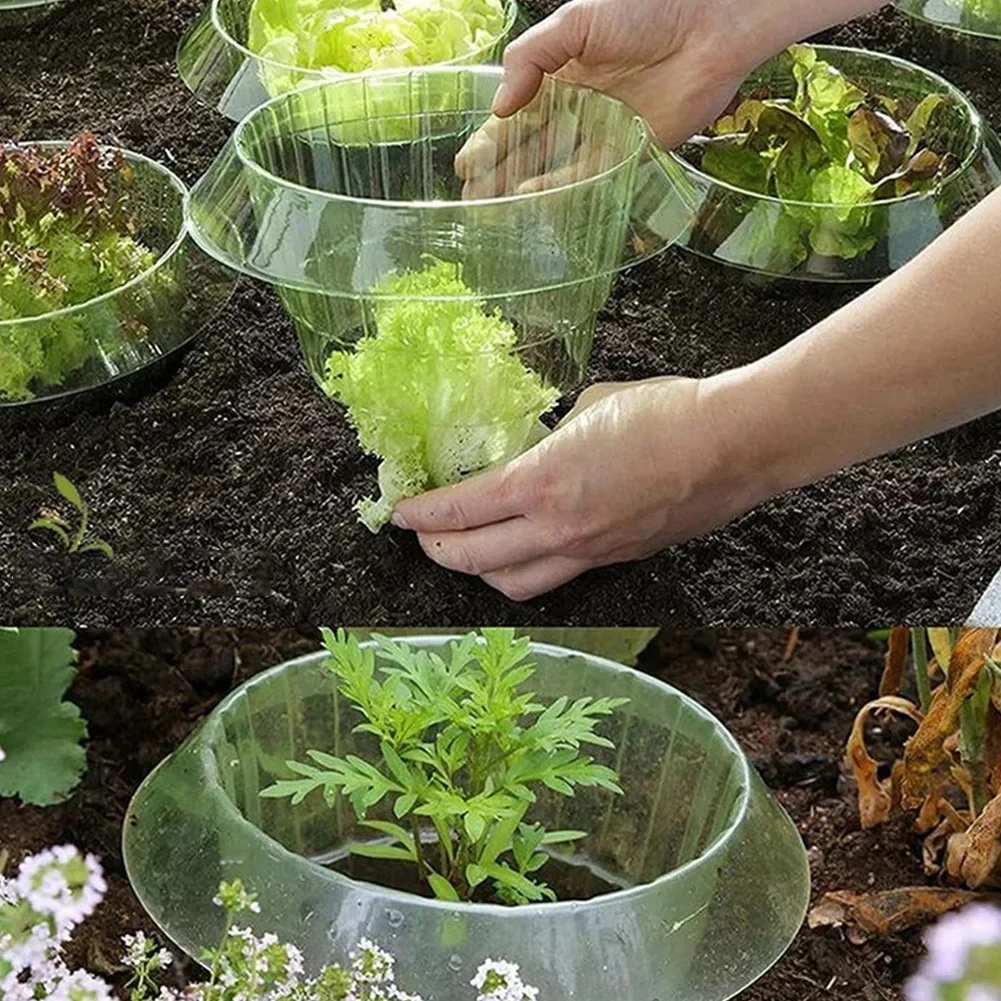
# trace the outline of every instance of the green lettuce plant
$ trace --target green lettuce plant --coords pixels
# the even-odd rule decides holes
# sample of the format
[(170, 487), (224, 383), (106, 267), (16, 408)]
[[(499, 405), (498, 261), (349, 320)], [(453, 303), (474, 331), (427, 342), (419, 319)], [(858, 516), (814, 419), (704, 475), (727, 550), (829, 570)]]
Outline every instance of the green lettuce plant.
[[(456, 901), (482, 895), (512, 904), (556, 898), (539, 874), (549, 860), (546, 846), (574, 843), (587, 835), (585, 831), (550, 831), (525, 819), (541, 787), (572, 797), (577, 787), (595, 786), (620, 794), (617, 774), (581, 752), (584, 745), (612, 748), (612, 743), (595, 730), (599, 722), (626, 703), (626, 699), (582, 698), (571, 703), (564, 697), (544, 706), (525, 687), (535, 672), (528, 639), (516, 639), (511, 629), (487, 629), (452, 643), (447, 656), (377, 636), (378, 653), (344, 632), (323, 632), (329, 667), (341, 691), (363, 718), (354, 731), (376, 738), (380, 750), (377, 764), (352, 754), (341, 757), (316, 749), (307, 752), (311, 762), (286, 762), (294, 777), (279, 780), (260, 794), (269, 798), (290, 798), (293, 806), (320, 790), (329, 806), (344, 796), (362, 825), (385, 836), (386, 841), (351, 845), (353, 854), (411, 864), (437, 898)], [(393, 821), (368, 819), (368, 813), (385, 800), (392, 802)], [(438, 838), (427, 843), (421, 829), (430, 823)]]
[(390, 520), (396, 502), (432, 487), (443, 486), (521, 453), (539, 433), (539, 417), (552, 408), (560, 395), (516, 355), (517, 331), (495, 310), (491, 312), (462, 280), (460, 265), (434, 260), (424, 270), (389, 277), (373, 291), (375, 333), (360, 340), (351, 351), (335, 351), (327, 361), (325, 390), (344, 404), (363, 450), (382, 459), (379, 471), (380, 498), (364, 500), (357, 506), (362, 522), (374, 533)]
[[(249, 17), (248, 42), (250, 49), (271, 62), (307, 69), (329, 69), (349, 73), (451, 62), (469, 57), (499, 41), (505, 30), (506, 13), (502, 0), (255, 0)], [(273, 94), (290, 89), (296, 83), (294, 74), (278, 74), (268, 67), (267, 86)]]
[[(121, 319), (108, 305), (28, 323), (3, 323), (35, 317), (79, 305), (113, 290), (136, 278), (155, 263), (156, 255), (136, 239), (136, 220), (130, 206), (130, 190), (134, 182), (132, 167), (120, 152), (100, 148), (95, 137), (85, 132), (65, 147), (49, 149), (0, 142), (0, 400), (18, 401), (32, 399), (38, 386), (57, 387), (100, 351), (115, 353)], [(144, 336), (145, 328), (136, 320), (129, 331), (138, 339)]]
[[(732, 257), (767, 271), (789, 273), (812, 253), (849, 260), (870, 253), (882, 235), (872, 207), (879, 202), (914, 193), (933, 191), (957, 164), (951, 153), (937, 149), (934, 123), (949, 99), (932, 93), (919, 102), (870, 92), (818, 57), (816, 50), (804, 44), (788, 49), (797, 90), (792, 98), (775, 96), (766, 83), (741, 96), (701, 135), (693, 137), (683, 153), (707, 174), (740, 190), (780, 200), (782, 205), (757, 201), (730, 235)], [(704, 206), (696, 225), (708, 228), (718, 224), (716, 203)]]
[(88, 731), (77, 706), (63, 699), (75, 675), (74, 633), (70, 630), (51, 628), (28, 628), (23, 629), (0, 629), (0, 797), (18, 797), (25, 803), (43, 806), (52, 805), (65, 799), (77, 785), (85, 769), (85, 754), (81, 744)]

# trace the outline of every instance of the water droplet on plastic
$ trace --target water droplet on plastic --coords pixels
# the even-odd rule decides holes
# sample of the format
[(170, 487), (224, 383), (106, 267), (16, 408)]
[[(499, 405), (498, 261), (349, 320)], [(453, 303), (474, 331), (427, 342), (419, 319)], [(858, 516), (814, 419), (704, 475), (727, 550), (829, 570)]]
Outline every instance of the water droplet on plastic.
[(403, 913), (397, 910), (387, 910), (387, 921), (390, 927), (394, 929), (397, 929), (403, 925), (405, 919)]
[(453, 954), (448, 961), (449, 968), (454, 972), (458, 972), (462, 966), (462, 961), (460, 956)]

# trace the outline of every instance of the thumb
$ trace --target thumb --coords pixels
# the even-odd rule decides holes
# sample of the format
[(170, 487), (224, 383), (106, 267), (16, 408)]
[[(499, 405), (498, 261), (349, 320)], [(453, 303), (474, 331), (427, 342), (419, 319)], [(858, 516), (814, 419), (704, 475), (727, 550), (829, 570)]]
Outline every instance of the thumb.
[(545, 74), (554, 74), (583, 53), (588, 31), (586, 8), (576, 0), (570, 3), (527, 31), (508, 46), (504, 56), (504, 78), (494, 98), (492, 111), (499, 117), (509, 117), (530, 103), (537, 93)]

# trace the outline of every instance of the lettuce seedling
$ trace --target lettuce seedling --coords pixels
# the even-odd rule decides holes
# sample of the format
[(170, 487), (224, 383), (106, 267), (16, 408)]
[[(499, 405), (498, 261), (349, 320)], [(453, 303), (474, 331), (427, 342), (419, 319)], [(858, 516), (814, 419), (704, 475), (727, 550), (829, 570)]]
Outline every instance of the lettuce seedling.
[[(596, 725), (629, 699), (584, 697), (571, 703), (565, 696), (546, 706), (523, 688), (536, 671), (528, 638), (516, 640), (512, 629), (484, 629), (482, 639), (472, 633), (450, 645), (447, 656), (377, 636), (378, 651), (343, 632), (323, 631), (329, 666), (341, 692), (363, 717), (355, 732), (371, 735), (378, 741), (381, 761), (376, 764), (355, 755), (335, 756), (320, 750), (307, 750), (311, 762), (287, 761), (294, 778), (279, 780), (260, 794), (270, 798), (290, 797), (294, 806), (319, 789), (329, 806), (345, 796), (362, 825), (386, 836), (387, 841), (350, 846), (355, 855), (412, 863), (433, 893), (442, 900), (469, 900), (486, 886), (502, 902), (515, 904), (556, 898), (537, 874), (549, 860), (546, 846), (574, 843), (588, 834), (583, 831), (550, 831), (525, 819), (540, 787), (571, 797), (578, 786), (593, 786), (621, 794), (616, 773), (580, 752), (583, 744), (611, 748), (613, 743), (596, 732)], [(389, 798), (396, 822), (366, 819), (368, 812)], [(431, 845), (421, 836), (423, 823), (431, 823), (438, 839)]]
[(62, 698), (75, 677), (74, 634), (70, 630), (50, 628), (0, 629), (0, 749), (0, 797), (19, 797), (24, 803), (45, 806), (61, 802), (77, 786), (85, 767), (85, 755), (81, 743), (88, 730), (78, 708)]
[[(469, 56), (499, 40), (505, 30), (506, 14), (502, 0), (307, 0), (255, 0), (249, 17), (249, 48), (271, 62), (308, 69), (331, 69), (347, 73), (445, 63)], [(290, 89), (296, 82), (294, 74), (277, 74), (268, 66), (266, 80), (272, 94)]]
[[(119, 152), (102, 149), (93, 135), (82, 134), (66, 147), (51, 150), (0, 142), (0, 400), (19, 401), (32, 399), (38, 387), (57, 387), (101, 351), (113, 356), (118, 348), (120, 318), (107, 306), (25, 323), (3, 323), (39, 316), (78, 305), (120, 287), (151, 267), (157, 256), (135, 238), (136, 220), (129, 203), (134, 176), (130, 164)], [(146, 330), (136, 321), (134, 335), (141, 339)]]
[[(883, 200), (935, 189), (957, 164), (950, 152), (936, 152), (931, 124), (948, 102), (946, 97), (932, 93), (919, 102), (872, 94), (818, 57), (812, 46), (796, 45), (789, 49), (796, 89), (794, 98), (774, 97), (766, 84), (738, 97), (704, 134), (693, 137), (684, 152), (708, 175), (747, 192), (782, 199), (780, 212), (770, 203), (757, 203), (728, 237), (728, 256), (768, 271), (789, 272), (813, 253), (850, 260), (872, 251), (879, 238), (870, 206)], [(697, 225), (717, 225), (715, 206), (706, 206)]]
[(69, 553), (96, 551), (101, 552), (110, 559), (115, 558), (111, 545), (91, 532), (89, 526), (89, 509), (75, 485), (65, 475), (55, 472), (53, 476), (54, 485), (61, 496), (75, 508), (79, 515), (79, 521), (75, 529), (58, 511), (45, 509), (29, 526), (29, 530), (41, 530), (48, 531), (56, 535)]
[(351, 352), (335, 351), (327, 361), (325, 390), (347, 407), (348, 417), (365, 451), (382, 459), (379, 471), (380, 498), (364, 500), (357, 506), (362, 522), (374, 533), (390, 520), (394, 506), (401, 500), (515, 457), (539, 435), (539, 418), (556, 404), (560, 392), (546, 383), (516, 355), (517, 331), (495, 310), (490, 312), (462, 280), (460, 265), (435, 260), (426, 270), (389, 277), (375, 291), (374, 308), (375, 334), (362, 338)]

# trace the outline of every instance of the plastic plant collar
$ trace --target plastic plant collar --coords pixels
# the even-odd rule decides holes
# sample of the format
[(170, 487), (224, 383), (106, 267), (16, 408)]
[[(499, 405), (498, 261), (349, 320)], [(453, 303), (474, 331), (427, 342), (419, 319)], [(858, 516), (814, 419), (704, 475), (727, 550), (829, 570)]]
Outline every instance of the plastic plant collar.
[(9, 11), (11, 12), (48, 7), (63, 6), (71, 0), (0, 0), (0, 16)]
[(499, 67), (435, 68), (347, 77), (278, 97), (240, 123), (222, 153), (192, 190), (187, 209), (192, 234), (205, 251), (236, 270), (275, 285), (296, 325), (311, 373), (324, 386), (329, 358), (375, 332), (378, 308), (393, 302), (440, 302), (444, 308), (465, 300), (512, 325), (517, 355), (549, 385), (565, 392), (580, 383), (589, 357), (597, 314), (609, 295), (616, 271), (663, 249), (677, 238), (690, 218), (673, 164), (655, 152), (647, 126), (624, 104), (593, 91), (549, 79), (533, 106), (502, 123), (490, 118), (490, 105), (503, 73)]
[[(961, 90), (925, 68), (885, 54), (833, 46), (815, 46), (817, 57), (841, 71), (848, 79), (881, 96), (918, 101), (931, 94), (945, 95), (947, 102), (934, 119), (939, 152), (953, 154), (958, 165), (934, 189), (884, 200), (841, 204), (788, 201), (746, 190), (711, 177), (686, 160), (680, 152), (670, 154), (685, 180), (688, 200), (698, 206), (692, 224), (678, 243), (693, 252), (762, 275), (826, 282), (876, 282), (904, 265), (961, 216), (1001, 183), (1001, 142)], [(793, 97), (797, 91), (790, 57), (786, 53), (761, 66), (746, 82), (741, 93), (749, 93), (766, 82), (775, 96)], [(817, 252), (814, 235), (819, 229), (843, 241), (847, 248), (842, 255)], [(799, 251), (795, 255), (778, 252), (792, 242)]]
[(965, 62), (971, 57), (981, 56), (993, 52), (996, 57), (1001, 40), (1001, 2), (997, 0), (897, 0), (897, 6), (905, 14), (933, 28), (944, 43), (945, 55), (960, 62)]
[[(236, 283), (231, 272), (203, 253), (189, 238), (183, 214), (187, 188), (171, 171), (141, 154), (120, 150), (132, 168), (133, 179), (129, 189), (129, 205), (137, 218), (136, 238), (156, 255), (156, 262), (132, 280), (83, 303), (33, 316), (0, 321), (0, 358), (17, 359), (25, 344), (35, 345), (42, 355), (34, 361), (44, 371), (46, 352), (71, 337), (82, 362), (57, 383), (37, 377), (29, 384), (30, 398), (11, 400), (0, 393), (0, 409), (26, 407), (103, 387), (158, 364), (190, 342), (228, 300)], [(65, 142), (26, 142), (21, 145), (50, 149), (63, 148)]]
[[(192, 92), (202, 101), (237, 123), (256, 108), (283, 93), (347, 75), (334, 68), (321, 69), (309, 68), (263, 56), (249, 47), (249, 28), (252, 10), (257, 0), (210, 0), (208, 5), (180, 42), (177, 57), (180, 76)], [(507, 43), (526, 26), (527, 22), (515, 0), (505, 0), (505, 22), (502, 30), (495, 38), (458, 58), (437, 65), (465, 65), (498, 63)]]
[[(602, 896), (520, 907), (435, 901), (350, 878), (323, 864), (343, 856), (345, 843), (376, 837), (355, 824), (350, 809), (309, 798), (296, 808), (258, 794), (285, 770), (282, 763), (314, 747), (340, 754), (370, 755), (365, 736), (351, 732), (359, 719), (339, 698), (323, 654), (304, 657), (261, 674), (230, 695), (183, 745), (150, 775), (133, 798), (124, 827), (124, 859), (131, 883), (150, 915), (175, 943), (192, 956), (219, 940), (222, 918), (210, 899), (219, 880), (238, 877), (259, 896), (261, 913), (250, 918), (258, 932), (269, 931), (302, 949), (308, 969), (342, 958), (365, 935), (395, 955), (401, 974), (426, 997), (446, 1001), (463, 996), (478, 965), (488, 956), (520, 963), (524, 978), (547, 999), (646, 1001), (724, 1001), (758, 978), (783, 953), (802, 923), (809, 896), (808, 864), (799, 834), (720, 722), (677, 690), (621, 665), (563, 648), (532, 644), (538, 668), (532, 686), (541, 699), (613, 696), (632, 699), (602, 727), (617, 749), (599, 749), (596, 759), (619, 770), (624, 796), (580, 790), (574, 798), (544, 797), (532, 808), (543, 823), (591, 831), (574, 860), (617, 889)], [(427, 648), (441, 648), (448, 640), (440, 636), (407, 640)]]

